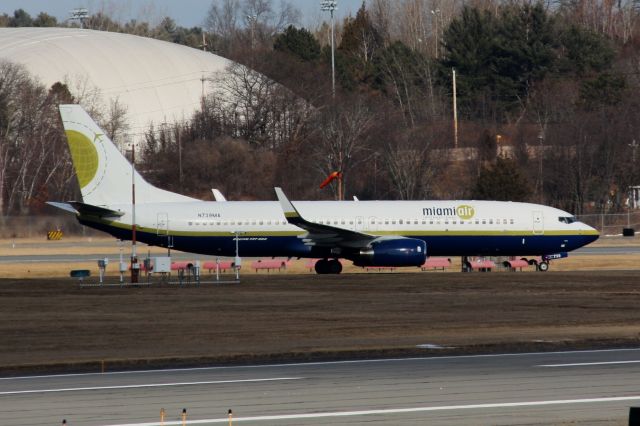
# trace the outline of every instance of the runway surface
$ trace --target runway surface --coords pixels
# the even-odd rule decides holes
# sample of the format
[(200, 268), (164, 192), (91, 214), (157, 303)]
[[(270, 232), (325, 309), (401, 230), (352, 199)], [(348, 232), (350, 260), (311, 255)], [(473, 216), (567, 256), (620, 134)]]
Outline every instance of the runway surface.
[(234, 424), (263, 425), (391, 424), (396, 425), (542, 425), (559, 424), (622, 425), (627, 423), (629, 406), (640, 405), (640, 349), (444, 357), (208, 368), (195, 369), (7, 378), (0, 378), (0, 423), (14, 426), (60, 424), (65, 418), (68, 425), (160, 425), (160, 409), (166, 409), (165, 425), (181, 425), (180, 414), (185, 407), (189, 424), (228, 424), (227, 409), (233, 409)]

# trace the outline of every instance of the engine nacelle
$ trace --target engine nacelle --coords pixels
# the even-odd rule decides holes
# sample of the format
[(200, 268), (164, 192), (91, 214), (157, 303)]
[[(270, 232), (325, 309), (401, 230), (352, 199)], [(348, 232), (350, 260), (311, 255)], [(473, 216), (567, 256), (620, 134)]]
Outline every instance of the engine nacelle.
[(410, 238), (398, 238), (396, 239), (384, 239), (372, 242), (369, 247), (360, 251), (358, 256), (353, 261), (355, 266), (391, 266), (395, 267), (410, 266), (419, 266), (423, 265), (426, 259), (426, 244), (423, 240)]

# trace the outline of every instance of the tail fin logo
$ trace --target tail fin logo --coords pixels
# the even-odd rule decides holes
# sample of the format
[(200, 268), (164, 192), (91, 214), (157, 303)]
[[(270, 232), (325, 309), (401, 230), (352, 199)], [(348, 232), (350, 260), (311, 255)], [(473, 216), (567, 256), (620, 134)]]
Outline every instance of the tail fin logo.
[(66, 130), (66, 134), (68, 139), (68, 143), (72, 157), (78, 180), (81, 189), (85, 187), (93, 180), (97, 173), (99, 164), (98, 153), (92, 141), (83, 133), (73, 130)]

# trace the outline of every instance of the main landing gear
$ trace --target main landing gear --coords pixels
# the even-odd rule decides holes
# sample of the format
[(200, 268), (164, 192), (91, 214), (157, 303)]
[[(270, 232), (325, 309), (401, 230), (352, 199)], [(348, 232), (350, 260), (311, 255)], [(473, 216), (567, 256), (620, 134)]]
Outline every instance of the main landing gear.
[(337, 259), (319, 259), (315, 264), (315, 270), (317, 274), (340, 274), (342, 271), (342, 266), (341, 262)]

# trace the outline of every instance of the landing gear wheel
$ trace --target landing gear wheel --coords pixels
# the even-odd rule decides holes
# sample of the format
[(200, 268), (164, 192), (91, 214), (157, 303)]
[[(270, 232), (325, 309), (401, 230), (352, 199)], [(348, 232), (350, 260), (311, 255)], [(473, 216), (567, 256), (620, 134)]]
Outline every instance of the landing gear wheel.
[(321, 259), (316, 262), (314, 267), (317, 274), (340, 274), (342, 271), (342, 265), (338, 259)]
[(340, 274), (342, 271), (342, 265), (338, 259), (333, 259), (329, 261), (328, 260), (328, 265), (329, 273), (334, 274)]
[(324, 259), (321, 259), (315, 262), (314, 268), (317, 274), (327, 274), (329, 269), (329, 264), (328, 260)]
[(545, 272), (549, 270), (549, 263), (545, 261), (541, 261), (537, 266), (538, 271), (543, 272)]

